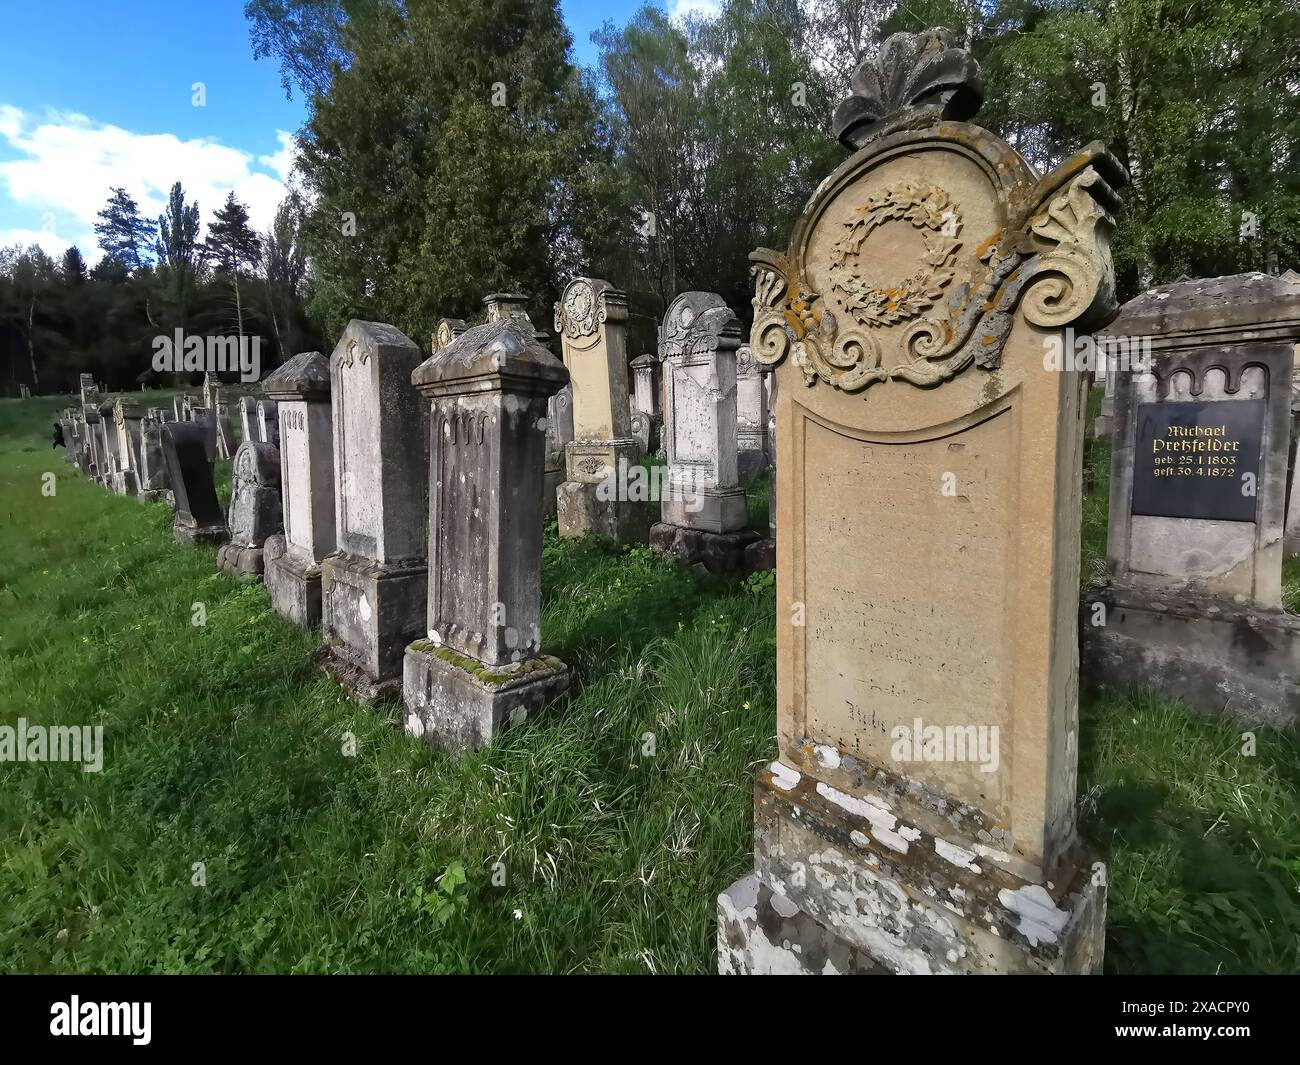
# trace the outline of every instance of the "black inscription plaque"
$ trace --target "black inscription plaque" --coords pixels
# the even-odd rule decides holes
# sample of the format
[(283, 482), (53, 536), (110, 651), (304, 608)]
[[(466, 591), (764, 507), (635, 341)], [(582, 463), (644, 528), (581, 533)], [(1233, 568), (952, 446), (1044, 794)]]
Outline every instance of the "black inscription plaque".
[(1139, 515), (1255, 522), (1263, 423), (1266, 405), (1263, 400), (1149, 403), (1137, 405), (1132, 512)]

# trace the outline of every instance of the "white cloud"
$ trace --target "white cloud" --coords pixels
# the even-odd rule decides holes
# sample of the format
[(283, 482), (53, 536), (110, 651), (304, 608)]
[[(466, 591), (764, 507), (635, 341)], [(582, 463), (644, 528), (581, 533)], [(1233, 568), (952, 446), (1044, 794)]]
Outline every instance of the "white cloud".
[(188, 202), (198, 201), (204, 226), (231, 190), (248, 207), (251, 224), (260, 231), (268, 228), (283, 197), (294, 159), (292, 134), (277, 130), (280, 147), (273, 155), (260, 156), (207, 139), (182, 140), (173, 134), (137, 133), (69, 112), (53, 113), (41, 119), (12, 106), (0, 105), (0, 137), (20, 158), (0, 162), (0, 191), (6, 192), (13, 205), (40, 214), (40, 231), (13, 227), (0, 231), (0, 245), (33, 237), (52, 254), (76, 242), (89, 263), (100, 257), (92, 228), (113, 187), (122, 186), (136, 199), (143, 217), (154, 219), (164, 210), (172, 182), (181, 180)]
[(668, 16), (671, 21), (685, 22), (689, 18), (711, 19), (717, 17), (721, 11), (721, 4), (715, 0), (673, 0)]

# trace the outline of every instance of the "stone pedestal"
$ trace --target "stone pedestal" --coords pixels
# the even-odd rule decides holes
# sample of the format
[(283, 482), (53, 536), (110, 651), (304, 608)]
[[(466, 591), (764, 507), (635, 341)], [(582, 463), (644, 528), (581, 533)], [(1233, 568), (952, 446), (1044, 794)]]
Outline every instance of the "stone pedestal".
[(165, 423), (164, 412), (153, 407), (141, 421), (139, 481), (137, 498), (145, 502), (165, 501), (169, 496), (169, 485), (162, 443), (162, 428)]
[[(960, 813), (941, 814), (946, 805), (938, 796), (920, 794), (899, 779), (851, 796), (778, 765), (760, 772), (755, 788), (755, 873), (741, 879), (718, 897), (718, 970), (725, 974), (1088, 975), (1101, 973), (1106, 891), (1104, 867), (1062, 867), (1061, 883), (1025, 879), (997, 857), (994, 846), (969, 851), (945, 841)], [(993, 825), (963, 826), (966, 839)]]
[(820, 187), (795, 224), (787, 252), (754, 251), (753, 354), (777, 375), (777, 758), (755, 781), (755, 868), (718, 898), (719, 969), (730, 972), (1091, 973), (1100, 971), (1104, 940), (1105, 872), (1080, 845), (1076, 824), (1078, 585), (1081, 467), (1088, 380), (1072, 366), (1049, 370), (1043, 354), (1071, 328), (1087, 332), (1105, 324), (1115, 309), (1108, 241), (1124, 171), (1100, 145), (1092, 144), (1042, 178), (1004, 141), (970, 121), (981, 101), (979, 65), (946, 31), (894, 35), (853, 74), (853, 94), (834, 111), (834, 132), (853, 153)]
[(264, 547), (264, 580), (274, 610), (306, 629), (322, 624), (322, 562), (336, 547), (333, 434), (329, 361), (319, 352), (298, 353), (263, 382), (264, 393), (276, 399), (285, 535), (268, 537)]
[[(564, 363), (571, 376), (573, 399), (573, 440), (565, 446), (566, 478), (557, 491), (557, 516), (561, 537), (592, 535), (621, 542), (644, 541), (653, 515), (645, 502), (628, 499), (625, 485), (619, 483), (619, 470), (639, 463), (642, 455), (631, 433), (627, 380), (626, 335), (627, 297), (605, 280), (576, 277), (565, 288), (555, 308), (555, 327), (562, 339)], [(598, 494), (600, 483), (608, 482)]]
[(526, 319), (506, 316), (467, 331), (419, 367), (411, 379), (430, 404), (429, 579), (426, 636), (407, 647), (403, 680), (408, 732), (455, 754), (482, 746), (508, 724), (520, 722), (568, 689), (569, 672), (562, 662), (540, 651), (540, 578), (543, 507), (541, 493), (546, 443), (546, 402), (567, 380), (566, 370), (535, 338)]
[(322, 562), (324, 667), (356, 698), (367, 702), (400, 691), (403, 649), (423, 632), (423, 610), (427, 585), (425, 526), (426, 469), (425, 423), (410, 375), (421, 360), (420, 348), (392, 325), (352, 320), (330, 359), (332, 394), (337, 550)]
[(689, 562), (702, 562), (713, 571), (728, 571), (741, 567), (745, 547), (759, 537), (747, 529), (747, 500), (738, 478), (736, 403), (736, 354), (741, 338), (740, 323), (718, 294), (689, 291), (678, 296), (668, 308), (660, 334), (660, 352), (667, 382), (664, 431), (669, 469), (661, 509), (662, 521), (651, 529), (650, 546), (681, 555)]
[(1250, 721), (1286, 723), (1300, 719), (1300, 656), (1295, 619), (1283, 612), (1281, 582), (1294, 346), (1300, 335), (1300, 278), (1245, 274), (1164, 285), (1133, 300), (1098, 338), (1151, 337), (1150, 373), (1107, 375), (1115, 380), (1115, 417), (1108, 538), (1108, 579), (1085, 591), (1082, 638), (1087, 681), (1094, 688), (1120, 690), (1157, 685), (1206, 713), (1230, 712)]

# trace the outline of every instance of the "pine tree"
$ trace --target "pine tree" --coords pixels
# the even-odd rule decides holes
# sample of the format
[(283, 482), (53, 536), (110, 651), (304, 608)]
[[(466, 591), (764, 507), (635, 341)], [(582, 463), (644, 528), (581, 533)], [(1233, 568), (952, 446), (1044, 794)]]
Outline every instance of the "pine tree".
[(250, 226), (246, 207), (238, 202), (232, 190), (222, 207), (214, 214), (203, 249), (204, 257), (214, 265), (218, 272), (230, 279), (234, 293), (239, 336), (244, 336), (244, 319), (239, 277), (240, 270), (257, 264), (261, 257), (260, 239)]
[(106, 257), (114, 260), (130, 271), (139, 269), (146, 262), (142, 252), (148, 245), (151, 228), (150, 224), (140, 217), (137, 202), (121, 187), (114, 187), (106, 206), (97, 214), (100, 220), (94, 227), (99, 246)]

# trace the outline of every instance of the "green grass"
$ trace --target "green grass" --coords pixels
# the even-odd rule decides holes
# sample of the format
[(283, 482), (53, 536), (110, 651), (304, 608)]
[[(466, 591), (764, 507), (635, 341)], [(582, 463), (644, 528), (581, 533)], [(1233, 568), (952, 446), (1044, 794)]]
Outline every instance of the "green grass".
[[(0, 720), (105, 725), (104, 771), (50, 763), (0, 766), (0, 971), (331, 972), (712, 972), (716, 894), (750, 867), (752, 772), (774, 753), (774, 601), (770, 574), (744, 582), (704, 579), (641, 548), (617, 551), (546, 535), (543, 563), (543, 647), (575, 669), (573, 700), (456, 763), (395, 728), (395, 712), (354, 706), (308, 665), (316, 641), (273, 614), (262, 587), (217, 572), (213, 552), (174, 543), (167, 509), (114, 497), (73, 472), (47, 444), (56, 401), (0, 402)], [(1260, 731), (1256, 757), (1240, 757), (1240, 730), (1148, 697), (1085, 707), (1080, 788), (1086, 833), (1111, 865), (1109, 968), (1120, 972), (1293, 971), (1296, 965), (1300, 832), (1295, 815), (1300, 759), (1295, 738)], [(41, 496), (41, 473), (56, 473), (57, 495)], [(193, 603), (206, 604), (206, 626), (192, 625)], [(206, 863), (206, 886), (193, 886), (194, 862)]]

